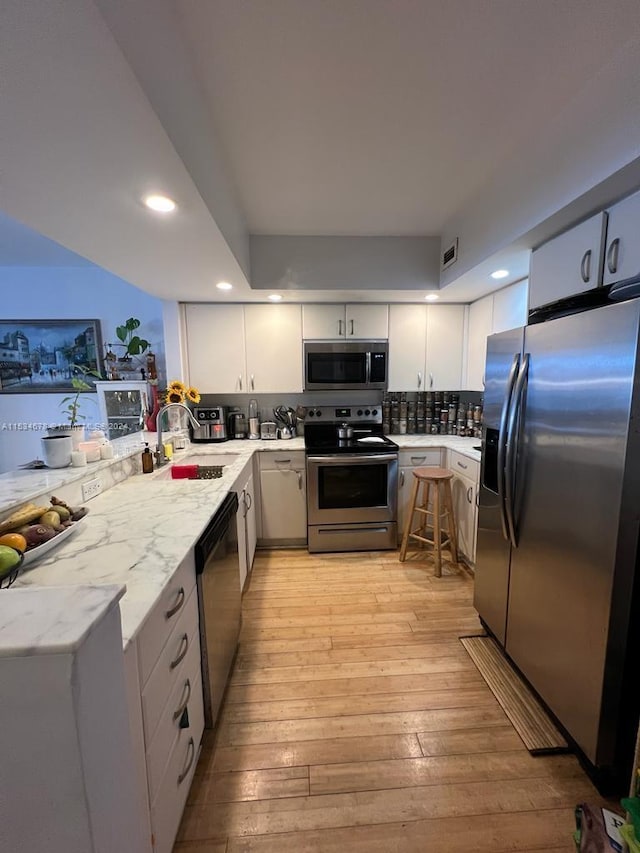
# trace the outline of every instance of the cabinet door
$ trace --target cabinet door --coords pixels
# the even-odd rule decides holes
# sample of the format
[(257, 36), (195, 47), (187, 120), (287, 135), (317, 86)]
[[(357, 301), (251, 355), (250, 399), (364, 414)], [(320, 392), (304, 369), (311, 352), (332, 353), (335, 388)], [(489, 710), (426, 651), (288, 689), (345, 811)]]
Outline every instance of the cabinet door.
[(427, 305), (393, 304), (389, 306), (389, 366), (388, 391), (404, 391), (425, 389), (426, 327)]
[(245, 489), (247, 506), (246, 521), (246, 547), (247, 571), (251, 572), (257, 541), (257, 527), (256, 518), (257, 510), (256, 493), (253, 474), (249, 476)]
[(475, 564), (476, 514), (477, 512), (475, 499), (476, 495), (476, 485), (470, 480), (455, 473), (451, 483), (454, 511), (457, 528), (457, 543), (459, 552), (471, 566)]
[(439, 305), (427, 307), (426, 354), (426, 376), (425, 387), (427, 391), (461, 390), (464, 331), (464, 317), (465, 309), (463, 305)]
[(532, 253), (530, 267), (529, 296), (529, 309), (533, 308), (600, 286), (606, 224), (606, 214), (600, 213), (545, 244)]
[(303, 391), (303, 364), (301, 322), (301, 305), (250, 304), (245, 306), (246, 357), (248, 384), (247, 391), (264, 393), (299, 392)]
[(303, 323), (303, 330), (302, 337), (306, 340), (337, 339), (346, 337), (346, 329), (345, 306), (341, 304), (305, 304), (302, 309)]
[(493, 298), (492, 334), (520, 327), (527, 324), (528, 314), (528, 281), (524, 280), (494, 293)]
[(306, 540), (307, 534), (305, 475), (303, 470), (286, 467), (279, 470), (262, 470), (260, 476), (262, 527), (262, 537), (266, 540)]
[(465, 390), (484, 391), (484, 376), (486, 356), (486, 347), (487, 337), (491, 334), (492, 330), (493, 296), (489, 295), (471, 304), (469, 311), (469, 316), (467, 350), (467, 373), (465, 385)]
[(241, 305), (203, 304), (187, 304), (185, 309), (188, 382), (199, 389), (200, 393), (233, 393), (248, 390), (245, 379), (245, 350), (243, 308)]
[(634, 278), (640, 275), (640, 193), (636, 193), (611, 208), (609, 212), (607, 244), (604, 262), (604, 284), (610, 284), (630, 278)]
[(346, 339), (387, 339), (389, 334), (388, 325), (388, 306), (384, 304), (348, 304), (346, 308)]

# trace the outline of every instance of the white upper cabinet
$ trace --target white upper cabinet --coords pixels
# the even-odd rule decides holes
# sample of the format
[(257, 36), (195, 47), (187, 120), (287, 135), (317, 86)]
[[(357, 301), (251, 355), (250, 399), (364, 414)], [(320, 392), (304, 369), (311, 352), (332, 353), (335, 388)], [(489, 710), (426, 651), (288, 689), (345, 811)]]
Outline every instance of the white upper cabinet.
[(186, 342), (188, 362), (188, 382), (199, 389), (200, 393), (235, 393), (249, 390), (246, 384), (244, 324), (243, 305), (195, 303), (185, 305)]
[(466, 376), (465, 390), (471, 390), (484, 391), (484, 377), (486, 354), (486, 346), (487, 338), (493, 331), (492, 325), (493, 311), (493, 295), (489, 295), (471, 304), (469, 311)]
[(461, 386), (463, 355), (465, 306), (461, 305), (432, 305), (427, 307), (425, 390), (429, 391), (460, 390)]
[(529, 309), (535, 308), (596, 287), (602, 283), (601, 275), (607, 220), (607, 213), (599, 213), (568, 231), (551, 240), (533, 252), (531, 257), (529, 291)]
[(308, 340), (345, 339), (386, 339), (389, 333), (388, 326), (388, 306), (380, 304), (304, 304), (303, 309), (303, 339)]
[(405, 391), (424, 390), (426, 352), (427, 306), (411, 304), (390, 304), (389, 309), (389, 354), (388, 391)]
[(523, 280), (500, 290), (493, 294), (493, 309), (492, 330), (493, 334), (527, 325), (528, 313), (528, 280)]
[(389, 308), (389, 375), (388, 390), (393, 391), (436, 390), (460, 390), (463, 356), (464, 316), (465, 309), (463, 305), (449, 305), (429, 306), (417, 304), (391, 304)]
[(607, 244), (604, 261), (604, 285), (611, 284), (640, 276), (640, 193), (636, 193), (611, 208), (609, 212)]
[[(299, 392), (303, 391), (302, 318), (300, 305), (264, 304), (247, 304), (244, 309), (245, 313), (246, 359), (247, 380), (244, 391), (266, 393)], [(218, 358), (226, 358), (226, 354), (222, 350)]]

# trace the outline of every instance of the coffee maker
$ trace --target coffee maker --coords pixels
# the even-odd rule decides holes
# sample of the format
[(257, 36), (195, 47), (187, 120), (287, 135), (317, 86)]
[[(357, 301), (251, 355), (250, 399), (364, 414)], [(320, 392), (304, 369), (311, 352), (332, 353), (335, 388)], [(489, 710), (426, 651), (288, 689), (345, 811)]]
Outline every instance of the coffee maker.
[(230, 411), (227, 416), (227, 434), (230, 439), (245, 439), (247, 435), (248, 426), (246, 417), (242, 411)]
[(212, 407), (194, 407), (193, 412), (194, 416), (198, 423), (198, 428), (189, 426), (191, 441), (195, 443), (209, 443), (213, 442), (226, 441), (228, 437), (226, 422), (226, 411), (224, 406), (214, 406)]

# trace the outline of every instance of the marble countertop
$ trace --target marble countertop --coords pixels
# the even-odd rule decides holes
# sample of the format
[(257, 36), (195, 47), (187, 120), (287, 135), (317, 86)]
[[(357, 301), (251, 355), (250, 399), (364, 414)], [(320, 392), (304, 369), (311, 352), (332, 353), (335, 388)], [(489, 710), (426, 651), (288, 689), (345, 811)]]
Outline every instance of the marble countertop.
[(65, 654), (76, 650), (102, 619), (117, 603), (126, 592), (123, 585), (59, 586), (55, 589), (12, 589), (0, 597), (0, 657), (19, 657), (40, 654)]
[[(34, 566), (25, 570), (5, 596), (27, 589), (40, 591), (45, 600), (46, 589), (84, 585), (126, 585), (126, 593), (120, 601), (124, 648), (135, 637), (168, 582), (240, 476), (247, 476), (249, 464), (255, 451), (282, 452), (284, 444), (290, 450), (305, 450), (302, 437), (285, 441), (237, 440), (213, 444), (196, 444), (174, 456), (174, 462), (187, 461), (189, 455), (210, 456), (213, 464), (218, 455), (237, 454), (237, 459), (224, 467), (223, 475), (220, 479), (193, 481), (160, 478), (163, 468), (148, 475), (137, 474), (94, 498), (88, 504), (90, 511), (81, 527)], [(392, 436), (401, 448), (434, 447), (450, 447), (478, 459), (479, 453), (470, 449), (477, 440), (443, 436)]]

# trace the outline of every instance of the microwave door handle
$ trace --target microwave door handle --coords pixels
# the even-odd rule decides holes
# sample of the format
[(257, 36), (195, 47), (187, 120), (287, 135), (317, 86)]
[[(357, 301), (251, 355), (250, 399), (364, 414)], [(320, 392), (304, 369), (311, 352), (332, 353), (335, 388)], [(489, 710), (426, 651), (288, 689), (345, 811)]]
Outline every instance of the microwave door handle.
[(365, 355), (365, 382), (367, 386), (371, 384), (371, 352), (367, 351)]

